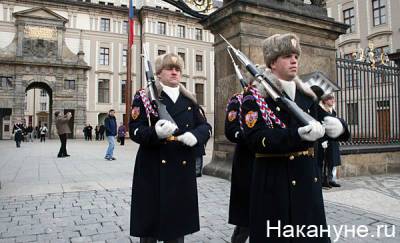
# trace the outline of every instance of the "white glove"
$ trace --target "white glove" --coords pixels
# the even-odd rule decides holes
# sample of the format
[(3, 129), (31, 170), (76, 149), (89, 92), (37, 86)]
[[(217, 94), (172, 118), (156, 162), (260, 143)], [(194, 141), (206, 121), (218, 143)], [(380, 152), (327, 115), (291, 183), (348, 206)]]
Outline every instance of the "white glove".
[(328, 141), (325, 141), (321, 143), (323, 149), (326, 149), (328, 146)]
[(185, 133), (177, 137), (177, 140), (183, 143), (188, 146), (192, 147), (197, 144), (198, 141), (197, 140), (195, 136), (190, 132), (185, 132)]
[(324, 136), (325, 132), (325, 128), (318, 122), (312, 122), (311, 124), (298, 128), (298, 133), (303, 140), (307, 141), (311, 141), (311, 142), (315, 141)]
[(171, 122), (170, 121), (161, 119), (162, 120), (157, 121), (156, 125), (155, 123), (155, 128), (157, 135), (161, 140), (170, 136), (176, 131), (177, 127), (176, 125)]
[(342, 124), (339, 119), (338, 119), (334, 117), (326, 116), (323, 121), (323, 125), (325, 128), (326, 133), (329, 137), (334, 138), (336, 138), (341, 135), (344, 131), (343, 125)]

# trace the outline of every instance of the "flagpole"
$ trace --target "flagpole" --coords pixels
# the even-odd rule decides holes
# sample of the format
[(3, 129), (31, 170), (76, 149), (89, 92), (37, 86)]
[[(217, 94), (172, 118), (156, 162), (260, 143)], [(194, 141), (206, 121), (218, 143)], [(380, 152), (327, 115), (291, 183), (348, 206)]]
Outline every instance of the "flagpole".
[(134, 10), (132, 4), (133, 6), (133, 2), (134, 1), (130, 0), (129, 8), (128, 27), (129, 31), (128, 36), (128, 40), (127, 61), (127, 77), (125, 87), (125, 114), (124, 124), (127, 129), (128, 132), (129, 130), (129, 119), (131, 111), (132, 91), (132, 75), (131, 71), (132, 63), (132, 50), (134, 31), (133, 12)]

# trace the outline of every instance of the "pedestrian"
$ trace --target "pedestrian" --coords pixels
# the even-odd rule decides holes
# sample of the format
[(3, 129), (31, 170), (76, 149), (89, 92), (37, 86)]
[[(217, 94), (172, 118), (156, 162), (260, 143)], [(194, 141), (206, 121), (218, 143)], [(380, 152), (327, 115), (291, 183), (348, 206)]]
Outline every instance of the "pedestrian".
[(38, 139), (40, 138), (40, 128), (41, 127), (37, 126), (35, 128), (35, 138)]
[(95, 130), (95, 140), (98, 141), (99, 139), (99, 129), (100, 129), (99, 125), (96, 125)]
[(19, 148), (22, 140), (23, 138), (23, 124), (20, 122), (18, 122), (14, 124), (12, 132), (14, 135), (14, 139), (16, 143), (16, 147)]
[(57, 133), (58, 133), (61, 144), (57, 157), (59, 158), (68, 157), (70, 156), (67, 152), (66, 146), (67, 142), (67, 135), (71, 133), (71, 129), (69, 126), (69, 122), (72, 117), (72, 113), (71, 112), (67, 112), (67, 114), (63, 115), (60, 111), (56, 111), (55, 114), (56, 125)]
[[(244, 96), (241, 108), (241, 116), (244, 138), (248, 146), (255, 154), (251, 187), (250, 212), (250, 242), (255, 243), (296, 243), (300, 242), (315, 243), (325, 243), (330, 242), (328, 234), (318, 167), (314, 152), (315, 142), (326, 134), (333, 137), (332, 130), (344, 132), (343, 124), (338, 120), (324, 119), (324, 127), (319, 121), (314, 121), (304, 126), (290, 113), (268, 95), (264, 85), (257, 80), (255, 80)], [(263, 52), (266, 68), (264, 74), (283, 94), (296, 103), (298, 107), (316, 119), (318, 119), (317, 98), (313, 91), (297, 77), (300, 52), (300, 43), (298, 37), (293, 34), (276, 34), (263, 41)], [(286, 237), (280, 233), (287, 229), (293, 229), (294, 233)], [(299, 235), (295, 227), (302, 227), (304, 234)], [(309, 236), (314, 228), (314, 237)]]
[(83, 129), (83, 132), (85, 141), (89, 140), (88, 139), (88, 130), (86, 125)]
[(89, 124), (88, 123), (87, 130), (87, 134), (88, 140), (92, 141), (92, 133), (93, 127)]
[[(132, 104), (132, 109), (129, 127), (130, 138), (140, 145), (136, 158), (132, 188), (131, 221), (130, 235), (140, 237), (140, 243), (154, 243), (158, 241), (183, 243), (185, 235), (193, 233), (199, 230), (199, 217), (195, 168), (195, 162), (194, 145), (205, 145), (211, 134), (211, 128), (199, 110), (199, 106), (194, 95), (187, 90), (180, 82), (182, 73), (183, 61), (181, 57), (175, 54), (170, 53), (157, 57), (155, 67), (157, 78), (155, 94), (165, 106), (175, 123), (158, 118), (158, 113), (149, 104), (149, 90), (140, 90), (135, 94)], [(179, 129), (179, 136), (174, 136), (176, 129)]]
[[(328, 189), (335, 187), (340, 187), (341, 185), (336, 182), (336, 167), (341, 165), (341, 162), (339, 146), (339, 141), (347, 140), (350, 136), (348, 129), (347, 123), (341, 119), (341, 123), (346, 124), (345, 129), (345, 136), (341, 136), (340, 138), (333, 139), (327, 136), (322, 137), (318, 145), (318, 164), (319, 164), (322, 177), (322, 184), (323, 188)], [(322, 96), (319, 104), (320, 110), (321, 108), (320, 114), (324, 114), (324, 116), (333, 117), (327, 119), (337, 118), (336, 112), (334, 108), (335, 102), (335, 98), (333, 92)]]
[(115, 111), (114, 109), (110, 109), (108, 113), (108, 115), (105, 119), (104, 123), (106, 135), (108, 140), (108, 147), (106, 152), (105, 159), (110, 161), (112, 160), (116, 160), (116, 159), (113, 155), (115, 144), (115, 138), (117, 135), (117, 125), (115, 115)]
[(44, 124), (40, 129), (40, 142), (45, 142), (46, 136), (46, 135), (48, 131), (46, 124)]
[(229, 101), (227, 107), (225, 121), (225, 135), (228, 140), (236, 144), (233, 156), (231, 175), (231, 184), (229, 210), (229, 216), (228, 223), (235, 225), (233, 233), (231, 237), (231, 243), (245, 243), (248, 238), (250, 233), (249, 226), (250, 194), (251, 177), (254, 158), (254, 155), (245, 143), (243, 136), (243, 132), (240, 121), (240, 107), (243, 100), (243, 94), (241, 93), (233, 96)]
[(32, 125), (30, 125), (26, 128), (27, 136), (27, 141), (33, 142), (33, 129)]
[(105, 126), (102, 124), (101, 123), (99, 130), (100, 140), (104, 140)]
[(126, 129), (122, 122), (121, 122), (119, 127), (118, 130), (118, 139), (121, 146), (125, 145), (124, 144), (126, 132)]

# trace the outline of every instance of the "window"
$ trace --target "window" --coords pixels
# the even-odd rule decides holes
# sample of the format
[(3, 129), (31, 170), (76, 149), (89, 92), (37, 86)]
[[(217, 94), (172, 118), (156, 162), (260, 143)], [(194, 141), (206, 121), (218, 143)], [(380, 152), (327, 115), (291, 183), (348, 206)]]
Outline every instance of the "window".
[(100, 23), (100, 31), (102, 31), (109, 32), (110, 30), (110, 19), (106, 18), (101, 18)]
[(349, 125), (357, 125), (358, 123), (358, 103), (348, 103), (347, 106), (347, 120)]
[(42, 111), (46, 111), (47, 109), (47, 103), (45, 102), (41, 102), (40, 105), (40, 110)]
[(374, 26), (376, 26), (387, 23), (386, 22), (386, 9), (385, 3), (386, 5), (386, 0), (372, 0), (373, 10), (373, 20)]
[(181, 52), (178, 52), (178, 54), (182, 59), (184, 64), (183, 69), (184, 69), (186, 64), (185, 57), (185, 53)]
[(125, 100), (126, 95), (125, 97), (126, 87), (126, 80), (121, 80), (121, 103), (125, 103), (126, 98)]
[(0, 88), (4, 87), (2, 88), (12, 87), (12, 82), (13, 78), (12, 77), (4, 76), (0, 76)]
[(73, 80), (65, 79), (64, 82), (64, 89), (69, 90), (74, 90), (75, 88), (75, 80)]
[(157, 24), (158, 28), (157, 27), (158, 32), (157, 33), (161, 35), (166, 35), (166, 23), (164, 22), (158, 22), (158, 26)]
[(109, 103), (109, 80), (107, 79), (99, 79), (98, 84), (98, 102), (101, 103)]
[(122, 26), (122, 33), (124, 34), (128, 33), (129, 28), (129, 24), (128, 21), (123, 21)]
[(196, 28), (195, 31), (195, 39), (198, 40), (202, 40), (203, 39), (202, 36), (202, 29)]
[(46, 97), (47, 96), (47, 92), (43, 89), (41, 89), (40, 92), (40, 96), (42, 97)]
[(122, 52), (122, 66), (126, 66), (127, 64), (127, 58), (128, 52), (127, 54), (127, 49), (123, 49)]
[(350, 8), (343, 11), (343, 13), (344, 23), (350, 26), (349, 27), (347, 30), (347, 33), (353, 33), (355, 30), (355, 23), (354, 8)]
[(197, 100), (199, 105), (204, 105), (204, 85), (202, 84), (195, 84), (195, 88), (196, 98)]
[(109, 48), (106, 48), (102, 47), (100, 48), (99, 63), (101, 65), (109, 65)]
[(121, 7), (123, 7), (127, 8), (128, 6), (125, 4), (121, 4)]
[(158, 52), (159, 57), (161, 55), (167, 54), (166, 53), (166, 51), (164, 50), (159, 49)]
[(177, 34), (178, 37), (181, 38), (185, 38), (185, 26), (181, 25), (178, 25)]
[(203, 56), (201, 55), (196, 55), (196, 71), (203, 71)]
[(101, 5), (105, 5), (105, 2), (101, 1), (99, 1), (100, 6)]

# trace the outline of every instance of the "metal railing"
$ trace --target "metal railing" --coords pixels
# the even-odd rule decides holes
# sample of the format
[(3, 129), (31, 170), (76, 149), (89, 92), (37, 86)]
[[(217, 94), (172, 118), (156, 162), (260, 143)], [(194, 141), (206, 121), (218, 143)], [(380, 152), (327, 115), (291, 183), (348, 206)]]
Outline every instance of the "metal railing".
[(344, 144), (348, 145), (371, 144), (400, 144), (400, 95), (399, 97), (400, 89), (399, 83), (400, 79), (400, 68), (391, 62), (381, 63), (377, 65), (374, 63), (349, 59), (338, 56), (336, 60), (337, 76), (338, 84), (342, 88), (337, 94), (337, 100), (336, 109), (339, 117), (343, 118), (348, 122), (351, 133), (351, 139)]

